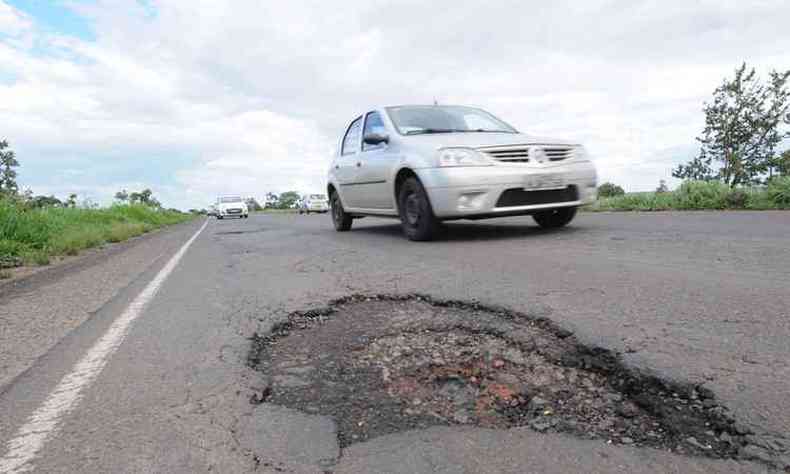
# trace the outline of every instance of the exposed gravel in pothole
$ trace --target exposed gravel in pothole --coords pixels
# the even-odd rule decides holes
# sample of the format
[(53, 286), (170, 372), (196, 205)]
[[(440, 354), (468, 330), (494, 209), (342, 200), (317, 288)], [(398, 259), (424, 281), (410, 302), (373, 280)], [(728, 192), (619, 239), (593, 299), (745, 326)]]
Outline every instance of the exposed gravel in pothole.
[(749, 429), (734, 421), (706, 387), (666, 381), (628, 369), (610, 351), (582, 346), (571, 333), (558, 328), (545, 319), (467, 303), (434, 301), (424, 296), (355, 296), (340, 300), (321, 310), (294, 313), (265, 337), (255, 336), (249, 363), (269, 376), (272, 384), (258, 400), (334, 417), (338, 425), (341, 446), (408, 429), (457, 424), (496, 428), (527, 426), (539, 432), (559, 432), (621, 444), (652, 447), (680, 453), (714, 457), (756, 459), (771, 464), (787, 447), (783, 438), (756, 443)]

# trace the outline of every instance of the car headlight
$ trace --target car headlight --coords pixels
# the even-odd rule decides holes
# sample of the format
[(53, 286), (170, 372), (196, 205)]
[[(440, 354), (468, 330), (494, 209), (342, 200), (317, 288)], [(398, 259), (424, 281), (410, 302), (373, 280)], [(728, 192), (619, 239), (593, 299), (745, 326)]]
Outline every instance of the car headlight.
[(482, 153), (470, 148), (443, 148), (437, 151), (437, 166), (442, 167), (486, 166), (492, 166), (492, 164)]

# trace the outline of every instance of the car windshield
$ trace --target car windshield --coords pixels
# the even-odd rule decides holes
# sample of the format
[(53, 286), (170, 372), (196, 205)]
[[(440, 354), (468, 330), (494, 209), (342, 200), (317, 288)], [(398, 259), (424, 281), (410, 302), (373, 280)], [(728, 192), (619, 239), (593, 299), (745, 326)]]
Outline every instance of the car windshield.
[(460, 106), (440, 106), (408, 106), (388, 107), (387, 111), (392, 121), (400, 133), (406, 135), (411, 135), (435, 133), (479, 133), (488, 132), (517, 133), (515, 129), (487, 112), (476, 108)]
[(235, 203), (240, 202), (243, 200), (239, 197), (235, 196), (231, 196), (229, 197), (221, 197), (220, 200), (221, 203)]
[(326, 196), (322, 194), (315, 194), (309, 196), (309, 199), (316, 200), (325, 200), (326, 198)]

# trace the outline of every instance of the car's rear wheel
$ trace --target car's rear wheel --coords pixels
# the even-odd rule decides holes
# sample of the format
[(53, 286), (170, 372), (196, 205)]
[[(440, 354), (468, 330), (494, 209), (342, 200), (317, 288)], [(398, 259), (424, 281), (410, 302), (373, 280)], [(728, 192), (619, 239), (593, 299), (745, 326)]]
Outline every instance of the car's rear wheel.
[(554, 209), (537, 213), (533, 215), (533, 218), (537, 224), (544, 228), (557, 228), (564, 227), (573, 220), (577, 212), (577, 207), (564, 207), (562, 208)]
[(402, 184), (398, 195), (399, 212), (402, 223), (402, 227), (405, 234), (410, 240), (417, 241), (427, 241), (431, 240), (439, 233), (440, 223), (434, 214), (427, 193), (419, 180), (415, 177), (409, 177)]
[(353, 219), (351, 215), (345, 212), (340, 198), (337, 192), (333, 192), (330, 196), (332, 220), (336, 231), (341, 232), (349, 231), (352, 225)]

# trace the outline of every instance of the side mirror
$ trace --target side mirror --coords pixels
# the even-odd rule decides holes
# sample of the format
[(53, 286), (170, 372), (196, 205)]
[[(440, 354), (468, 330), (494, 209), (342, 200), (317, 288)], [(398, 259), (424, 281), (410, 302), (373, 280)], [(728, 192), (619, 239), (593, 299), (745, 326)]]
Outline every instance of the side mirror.
[(388, 135), (379, 133), (369, 133), (363, 136), (363, 140), (365, 144), (372, 145), (377, 145), (383, 143), (388, 143), (389, 139)]

